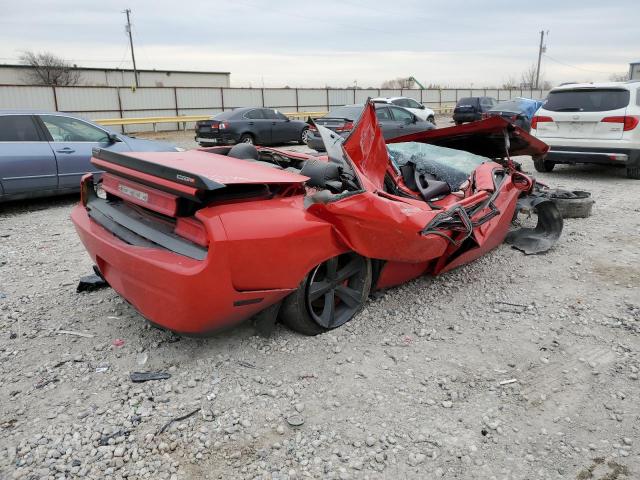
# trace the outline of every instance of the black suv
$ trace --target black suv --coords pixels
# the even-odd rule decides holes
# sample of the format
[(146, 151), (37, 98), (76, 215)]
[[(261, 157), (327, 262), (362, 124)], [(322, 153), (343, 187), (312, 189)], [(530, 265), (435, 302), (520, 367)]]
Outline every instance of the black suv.
[(491, 97), (465, 97), (458, 101), (454, 110), (453, 116), (454, 122), (458, 125), (467, 122), (477, 121), (482, 119), (482, 114), (491, 109), (497, 102), (495, 98)]

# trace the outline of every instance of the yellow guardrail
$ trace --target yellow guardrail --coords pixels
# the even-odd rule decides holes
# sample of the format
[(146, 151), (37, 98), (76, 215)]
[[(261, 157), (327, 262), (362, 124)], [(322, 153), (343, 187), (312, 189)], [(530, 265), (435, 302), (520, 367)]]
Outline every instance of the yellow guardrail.
[[(148, 117), (114, 118), (106, 119), (97, 119), (92, 121), (104, 126), (119, 126), (145, 124), (152, 124), (154, 132), (157, 131), (157, 124), (164, 123), (177, 123), (180, 130), (180, 123), (185, 131), (187, 123), (210, 119), (213, 115), (184, 115), (182, 116)], [(323, 116), (329, 112), (326, 111), (304, 111), (300, 112), (280, 112), (288, 117), (294, 119), (305, 120), (310, 117), (315, 118)], [(456, 105), (452, 104), (439, 107), (431, 108), (437, 113), (451, 113)]]
[(149, 117), (115, 118), (116, 119), (99, 119), (93, 120), (94, 122), (104, 126), (130, 125), (145, 124), (153, 124), (153, 130), (156, 131), (158, 123), (178, 123), (178, 128), (182, 122), (183, 129), (186, 129), (186, 123), (209, 119), (212, 115), (183, 115), (185, 116)]

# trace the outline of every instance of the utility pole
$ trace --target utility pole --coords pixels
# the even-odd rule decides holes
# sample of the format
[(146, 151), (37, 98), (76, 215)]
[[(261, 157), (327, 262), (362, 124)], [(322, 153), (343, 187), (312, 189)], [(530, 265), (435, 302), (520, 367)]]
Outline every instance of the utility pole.
[(540, 32), (540, 41), (538, 59), (536, 73), (535, 85), (535, 89), (539, 89), (539, 79), (541, 63), (541, 57), (543, 52), (546, 51), (546, 47), (544, 44), (544, 37), (545, 33), (543, 29)]
[(132, 59), (134, 73), (134, 77), (135, 83), (136, 88), (139, 87), (138, 79), (138, 75), (135, 58), (131, 27), (130, 18), (131, 9), (127, 8), (123, 13), (125, 13), (127, 18), (127, 24), (125, 27), (126, 32), (128, 33), (130, 44)]

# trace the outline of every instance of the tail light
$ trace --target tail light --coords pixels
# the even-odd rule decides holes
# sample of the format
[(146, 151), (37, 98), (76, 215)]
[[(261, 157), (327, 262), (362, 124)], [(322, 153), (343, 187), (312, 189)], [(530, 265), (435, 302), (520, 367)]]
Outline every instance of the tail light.
[(191, 217), (178, 217), (174, 231), (175, 234), (201, 246), (207, 247), (209, 243), (209, 239), (204, 225), (196, 219)]
[(218, 127), (220, 130), (229, 128), (229, 124), (224, 122), (220, 122), (218, 125)]
[(310, 125), (308, 129), (310, 131), (317, 132), (317, 129), (315, 125)]
[(83, 175), (81, 179), (80, 186), (80, 197), (82, 205), (86, 206), (88, 201), (89, 195), (89, 189), (93, 187), (93, 173), (88, 173)]
[(531, 128), (533, 129), (537, 129), (538, 122), (539, 123), (549, 123), (554, 121), (552, 117), (546, 116), (534, 116), (532, 119), (531, 124)]
[(353, 122), (349, 121), (350, 122), (345, 122), (343, 126), (341, 127), (336, 128), (336, 130), (335, 130), (337, 133), (350, 131), (352, 130), (354, 126)]
[(623, 124), (623, 131), (629, 131), (635, 129), (638, 125), (640, 119), (636, 116), (612, 116), (610, 117), (606, 117), (601, 120), (601, 122), (610, 123), (618, 123)]

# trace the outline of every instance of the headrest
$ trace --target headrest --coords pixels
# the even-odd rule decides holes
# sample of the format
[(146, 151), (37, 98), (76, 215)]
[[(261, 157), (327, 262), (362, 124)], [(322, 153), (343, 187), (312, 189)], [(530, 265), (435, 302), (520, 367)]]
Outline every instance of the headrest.
[(246, 143), (240, 143), (235, 145), (231, 148), (227, 154), (227, 156), (240, 159), (251, 160), (259, 160), (259, 153), (257, 149), (254, 145)]

